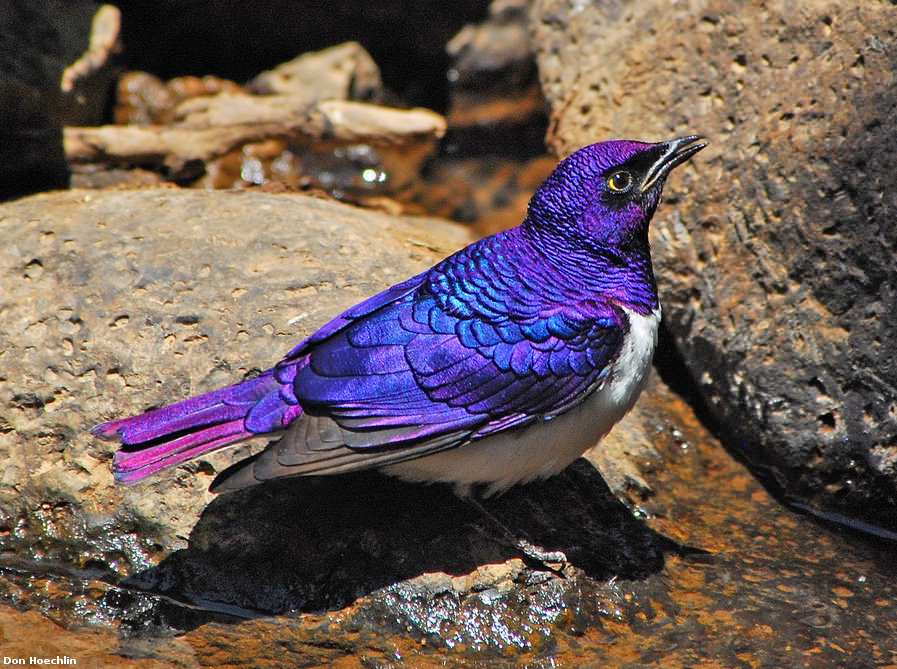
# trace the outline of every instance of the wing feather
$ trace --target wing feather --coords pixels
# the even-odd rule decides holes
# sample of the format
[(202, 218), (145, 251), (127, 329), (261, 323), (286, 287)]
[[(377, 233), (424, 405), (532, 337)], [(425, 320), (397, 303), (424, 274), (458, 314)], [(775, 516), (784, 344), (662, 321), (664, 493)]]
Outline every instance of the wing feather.
[(493, 255), (474, 245), (433, 269), (354, 308), (295, 348), (277, 371), (279, 380), (288, 384), (304, 412), (280, 441), (219, 482), (218, 490), (283, 476), (335, 473), (388, 465), (454, 447), (569, 410), (604, 382), (610, 364), (618, 354), (629, 322), (617, 306), (592, 299), (576, 300), (558, 290), (541, 290), (507, 268), (512, 258), (493, 263)]

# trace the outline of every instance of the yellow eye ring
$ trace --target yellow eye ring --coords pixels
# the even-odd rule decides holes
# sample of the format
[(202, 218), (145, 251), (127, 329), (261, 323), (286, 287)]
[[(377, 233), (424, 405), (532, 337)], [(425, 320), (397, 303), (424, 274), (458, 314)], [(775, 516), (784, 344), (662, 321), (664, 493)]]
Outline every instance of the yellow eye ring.
[(631, 173), (627, 171), (616, 171), (607, 178), (606, 183), (609, 190), (615, 193), (626, 193), (632, 186), (633, 182), (633, 178)]

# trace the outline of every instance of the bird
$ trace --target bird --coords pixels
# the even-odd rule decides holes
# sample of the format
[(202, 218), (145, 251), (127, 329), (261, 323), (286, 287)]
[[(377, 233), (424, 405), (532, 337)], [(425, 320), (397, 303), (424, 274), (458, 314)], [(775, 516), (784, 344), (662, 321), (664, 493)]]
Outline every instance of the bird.
[(562, 160), (533, 194), (521, 225), (475, 242), (426, 270), (351, 307), (294, 347), (273, 367), (239, 383), (137, 415), (96, 425), (93, 435), (121, 442), (112, 462), (115, 481), (131, 485), (159, 472), (251, 438), (281, 435), (258, 453), (227, 467), (212, 481), (211, 492), (224, 493), (283, 477), (339, 474), (373, 468), (407, 481), (451, 484), (460, 496), (480, 489), (485, 497), (558, 473), (601, 440), (635, 403), (649, 376), (661, 314), (647, 231), (669, 173), (708, 145), (704, 137), (694, 135), (658, 142), (613, 139), (585, 146)]

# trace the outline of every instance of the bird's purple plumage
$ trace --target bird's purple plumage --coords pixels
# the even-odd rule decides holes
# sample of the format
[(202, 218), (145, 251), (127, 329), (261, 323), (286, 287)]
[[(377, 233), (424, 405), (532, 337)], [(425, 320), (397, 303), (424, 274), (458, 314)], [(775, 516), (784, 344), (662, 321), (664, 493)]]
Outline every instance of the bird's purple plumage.
[[(273, 369), (245, 382), (137, 416), (102, 424), (93, 430), (98, 436), (119, 438), (123, 446), (113, 461), (118, 480), (130, 483), (163, 469), (252, 436), (277, 432), (302, 421), (319, 431), (305, 440), (309, 452), (344, 449), (322, 458), (322, 462), (380, 465), (399, 459), (428, 453), (427, 444), (439, 449), (458, 446), (568, 410), (599, 386), (622, 346), (628, 329), (627, 311), (648, 315), (659, 306), (647, 240), (647, 224), (659, 200), (662, 183), (638, 198), (614, 198), (602, 189), (607, 172), (621, 165), (652, 165), (670, 145), (615, 140), (584, 148), (563, 161), (533, 196), (523, 225), (477, 242), (426, 271), (351, 308), (299, 344)], [(308, 464), (306, 455), (281, 454), (280, 465)], [(367, 449), (377, 457), (355, 457)], [(308, 466), (299, 473), (320, 471)]]

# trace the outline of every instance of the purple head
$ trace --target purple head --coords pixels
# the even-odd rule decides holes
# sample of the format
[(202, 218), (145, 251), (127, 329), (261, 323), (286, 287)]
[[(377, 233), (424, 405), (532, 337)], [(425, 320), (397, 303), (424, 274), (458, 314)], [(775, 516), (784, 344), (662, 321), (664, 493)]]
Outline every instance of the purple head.
[(629, 250), (646, 254), (648, 224), (659, 202), (666, 178), (672, 169), (686, 161), (707, 145), (697, 136), (690, 136), (659, 143), (648, 143), (626, 140), (615, 140), (598, 143), (582, 148), (563, 160), (533, 196), (525, 225), (546, 241), (560, 243), (569, 250), (594, 251), (602, 254), (627, 255)]

